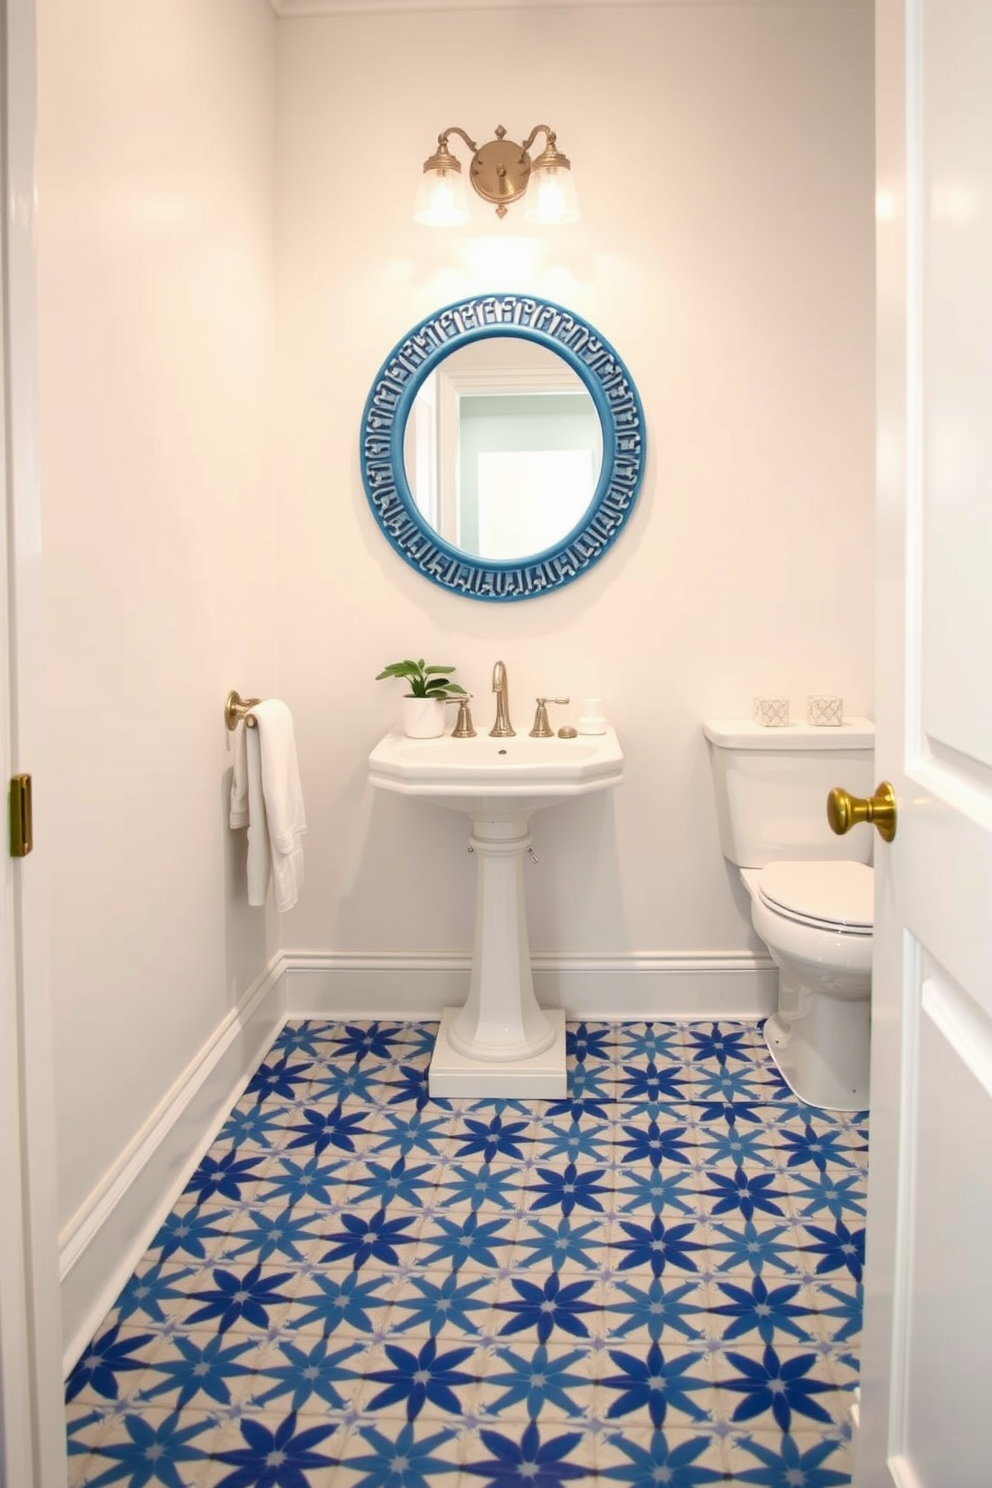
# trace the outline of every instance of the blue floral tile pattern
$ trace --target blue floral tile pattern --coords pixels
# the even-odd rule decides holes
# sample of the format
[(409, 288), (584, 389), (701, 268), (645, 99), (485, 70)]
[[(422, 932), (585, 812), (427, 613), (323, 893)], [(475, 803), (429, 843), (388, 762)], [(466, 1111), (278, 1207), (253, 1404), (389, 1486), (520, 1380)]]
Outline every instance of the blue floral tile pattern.
[(795, 1100), (769, 1060), (758, 1024), (738, 1022), (571, 1025), (568, 1030), (569, 1094), (565, 1100), (430, 1100), (426, 1076), (436, 1025), (372, 1021), (287, 1023), (66, 1385), (70, 1488), (492, 1488), (735, 1483), (777, 1488), (838, 1488), (849, 1483), (850, 1409), (858, 1370), (867, 1154), (866, 1117), (817, 1112)]

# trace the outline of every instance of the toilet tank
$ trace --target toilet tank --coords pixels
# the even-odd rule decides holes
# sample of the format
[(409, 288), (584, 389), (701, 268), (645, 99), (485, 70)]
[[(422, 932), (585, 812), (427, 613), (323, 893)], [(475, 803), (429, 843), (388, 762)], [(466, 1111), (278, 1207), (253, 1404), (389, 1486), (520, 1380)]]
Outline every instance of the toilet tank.
[(857, 828), (841, 838), (830, 830), (826, 816), (826, 797), (833, 786), (841, 786), (855, 796), (870, 797), (874, 788), (874, 725), (870, 720), (854, 718), (836, 727), (816, 727), (800, 723), (772, 729), (748, 720), (712, 720), (702, 724), (711, 755), (723, 855), (737, 866), (760, 868), (773, 861), (828, 859), (870, 861), (873, 835), (869, 828)]

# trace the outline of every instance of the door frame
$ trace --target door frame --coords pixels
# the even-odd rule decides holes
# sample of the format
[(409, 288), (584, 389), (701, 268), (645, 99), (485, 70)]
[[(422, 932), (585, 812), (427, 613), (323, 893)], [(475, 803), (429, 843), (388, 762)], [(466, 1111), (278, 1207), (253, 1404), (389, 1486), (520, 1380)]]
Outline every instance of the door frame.
[(39, 809), (46, 776), (41, 517), (39, 484), (36, 152), (37, 146), (37, 89), (36, 0), (0, 0), (0, 46), (3, 125), (2, 304), (2, 427), (5, 523), (0, 539), (0, 764), (5, 793), (11, 772), (30, 771), (35, 785), (34, 853), (19, 861), (2, 848), (4, 904), (0, 924), (0, 1076), (4, 1092), (0, 1117), (0, 1181), (4, 1195), (0, 1235), (0, 1482), (7, 1488), (59, 1488), (67, 1481), (59, 1283), (52, 1013), (48, 967), (48, 901), (43, 808)]

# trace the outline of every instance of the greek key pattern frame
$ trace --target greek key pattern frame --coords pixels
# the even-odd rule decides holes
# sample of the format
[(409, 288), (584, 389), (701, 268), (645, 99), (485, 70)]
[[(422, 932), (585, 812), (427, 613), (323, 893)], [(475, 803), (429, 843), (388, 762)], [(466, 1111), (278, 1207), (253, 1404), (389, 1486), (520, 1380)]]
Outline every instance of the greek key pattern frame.
[[(643, 413), (637, 390), (623, 362), (611, 344), (579, 315), (544, 299), (527, 295), (493, 294), (463, 299), (426, 318), (398, 342), (376, 375), (364, 408), (359, 453), (364, 487), (374, 517), (392, 547), (410, 565), (435, 584), (471, 599), (504, 602), (534, 598), (562, 587), (589, 570), (615, 542), (633, 508), (643, 478), (646, 441)], [(415, 505), (403, 463), (405, 423), (420, 385), (441, 360), (467, 342), (498, 336), (517, 336), (541, 344), (556, 353), (576, 372), (593, 399), (603, 430), (603, 463), (596, 491), (581, 521), (559, 545), (521, 560), (492, 561), (474, 557), (451, 546), (428, 524)]]

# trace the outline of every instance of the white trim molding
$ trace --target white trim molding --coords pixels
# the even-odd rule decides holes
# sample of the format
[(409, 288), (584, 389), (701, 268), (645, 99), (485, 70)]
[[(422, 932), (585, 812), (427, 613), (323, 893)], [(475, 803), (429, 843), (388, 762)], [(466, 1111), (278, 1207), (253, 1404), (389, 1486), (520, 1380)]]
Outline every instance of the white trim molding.
[(71, 1370), (191, 1176), (285, 1021), (281, 956), (277, 955), (223, 1020), (62, 1231), (59, 1246), (65, 1375)]
[[(412, 13), (434, 11), (450, 12), (488, 10), (508, 10), (519, 14), (547, 9), (579, 9), (609, 6), (613, 9), (710, 8), (718, 5), (752, 9), (783, 5), (783, 0), (270, 0), (272, 8), (278, 17), (294, 18), (327, 15), (367, 15), (379, 13)], [(827, 4), (839, 9), (866, 9), (874, 0), (826, 0)], [(784, 0), (790, 9), (805, 6), (822, 8), (825, 0)]]
[[(569, 1018), (620, 1021), (765, 1017), (776, 1009), (777, 970), (769, 957), (744, 951), (732, 953), (635, 954), (575, 957), (536, 953), (531, 956), (536, 997), (543, 1007), (564, 1010)], [(366, 955), (284, 951), (286, 1015), (296, 1017), (351, 1017), (386, 1016), (404, 1019), (437, 1018), (445, 1007), (464, 1003), (470, 986), (469, 956), (437, 955)]]

